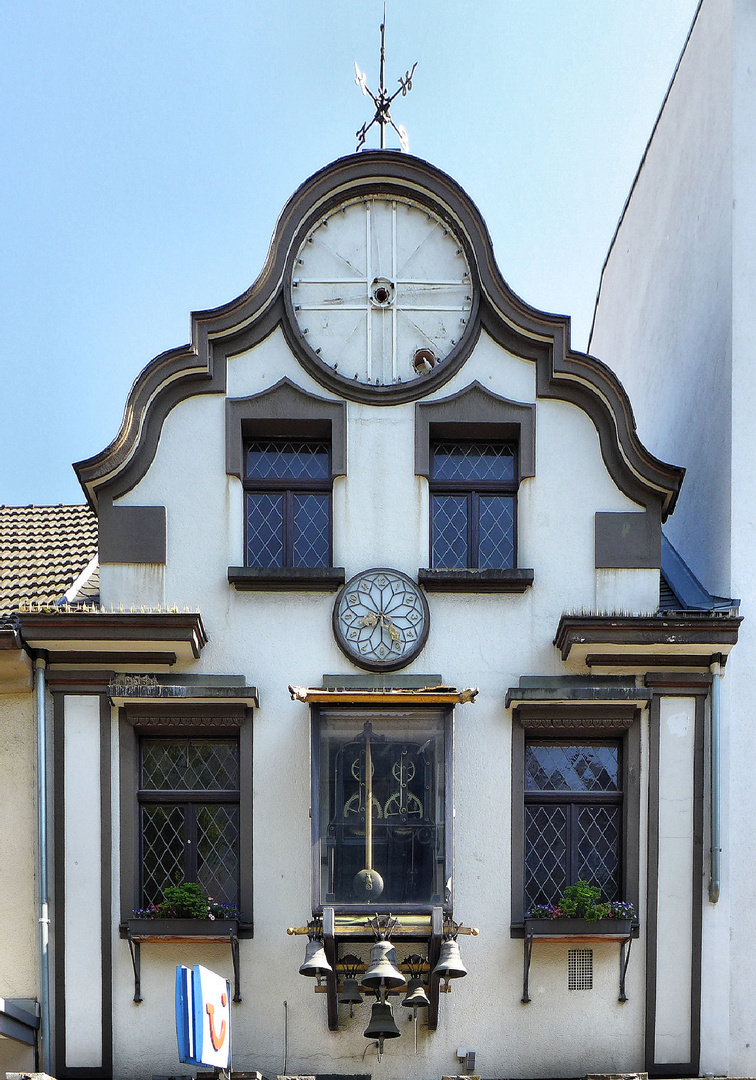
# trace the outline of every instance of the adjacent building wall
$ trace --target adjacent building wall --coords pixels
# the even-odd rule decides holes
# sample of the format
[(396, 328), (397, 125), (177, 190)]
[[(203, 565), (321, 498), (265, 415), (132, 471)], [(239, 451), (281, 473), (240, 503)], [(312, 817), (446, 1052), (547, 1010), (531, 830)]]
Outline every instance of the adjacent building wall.
[(756, 691), (756, 629), (752, 623), (756, 590), (753, 549), (756, 520), (756, 347), (752, 330), (756, 296), (756, 8), (750, 0), (704, 0), (610, 252), (601, 285), (591, 346), (621, 377), (633, 402), (641, 436), (654, 452), (688, 469), (677, 511), (667, 526), (669, 536), (709, 589), (742, 598), (743, 623), (739, 643), (727, 667), (723, 698), (723, 882), (719, 904), (710, 905), (703, 881), (703, 1071), (751, 1076), (756, 1069), (756, 1041), (752, 1036), (752, 1009), (747, 1005), (756, 974), (749, 905), (756, 889), (753, 831), (746, 808), (750, 805), (753, 769), (753, 742), (748, 709)]
[(732, 34), (733, 0), (704, 0), (651, 142), (643, 160), (604, 269), (589, 349), (619, 374), (633, 405), (641, 439), (662, 459), (681, 463), (688, 471), (675, 514), (666, 526), (668, 535), (709, 589), (730, 596), (730, 470), (732, 418), (730, 357), (733, 331), (732, 270)]

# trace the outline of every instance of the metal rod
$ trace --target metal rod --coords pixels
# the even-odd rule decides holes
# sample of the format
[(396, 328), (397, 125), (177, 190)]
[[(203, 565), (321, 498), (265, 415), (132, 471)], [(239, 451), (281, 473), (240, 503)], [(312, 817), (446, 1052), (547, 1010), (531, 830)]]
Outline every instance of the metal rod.
[(49, 978), (49, 909), (47, 843), (47, 739), (45, 697), (45, 659), (36, 656), (34, 663), (35, 680), (34, 684), (37, 744), (37, 834), (39, 889), (40, 993), (40, 1031), (41, 1069), (52, 1074), (50, 1025)]
[(372, 849), (373, 845), (372, 830), (372, 764), (371, 747), (369, 729), (369, 725), (366, 725), (365, 765), (366, 773), (365, 787), (366, 797), (366, 869), (372, 872)]
[(710, 790), (711, 874), (709, 884), (709, 902), (715, 905), (718, 901), (720, 893), (721, 855), (720, 786), (720, 696), (721, 666), (719, 662), (715, 662), (710, 665), (712, 679), (710, 729), (711, 738), (710, 759)]
[(284, 1000), (283, 1004), (284, 1010), (284, 1039), (283, 1062), (283, 1075), (287, 1075), (288, 1049), (288, 1001)]

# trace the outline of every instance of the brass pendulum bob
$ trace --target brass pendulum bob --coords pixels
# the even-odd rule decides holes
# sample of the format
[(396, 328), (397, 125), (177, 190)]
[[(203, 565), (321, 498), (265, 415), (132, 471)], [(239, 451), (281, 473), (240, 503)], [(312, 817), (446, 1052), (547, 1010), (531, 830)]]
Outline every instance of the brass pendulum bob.
[(305, 959), (299, 970), (300, 975), (316, 978), (319, 986), (325, 974), (332, 973), (333, 969), (327, 959), (322, 941), (312, 938), (307, 942)]
[(372, 990), (394, 989), (406, 985), (406, 980), (402, 972), (398, 969), (396, 951), (389, 940), (379, 940), (374, 943), (370, 951), (370, 960), (368, 969), (362, 980), (362, 985)]
[(382, 877), (372, 867), (373, 844), (372, 833), (373, 792), (372, 787), (372, 760), (370, 736), (371, 726), (368, 722), (365, 726), (365, 855), (365, 869), (358, 872), (353, 880), (353, 886), (355, 893), (359, 899), (376, 899), (383, 893), (384, 885)]
[(438, 963), (433, 970), (433, 974), (446, 981), (448, 986), (449, 979), (463, 977), (468, 973), (462, 961), (458, 943), (455, 938), (442, 941)]
[(394, 1020), (390, 1003), (377, 1002), (372, 1007), (370, 1021), (364, 1032), (365, 1038), (376, 1039), (378, 1043), (378, 1060), (380, 1061), (383, 1051), (384, 1038), (398, 1038), (401, 1034)]

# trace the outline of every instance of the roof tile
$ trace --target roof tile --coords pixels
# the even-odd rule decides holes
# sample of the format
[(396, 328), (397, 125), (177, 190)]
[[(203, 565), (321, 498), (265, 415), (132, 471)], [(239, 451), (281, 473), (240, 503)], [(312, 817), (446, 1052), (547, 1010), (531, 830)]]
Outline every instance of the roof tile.
[(56, 603), (97, 553), (97, 519), (87, 505), (29, 506), (0, 506), (0, 614), (15, 610), (23, 602)]

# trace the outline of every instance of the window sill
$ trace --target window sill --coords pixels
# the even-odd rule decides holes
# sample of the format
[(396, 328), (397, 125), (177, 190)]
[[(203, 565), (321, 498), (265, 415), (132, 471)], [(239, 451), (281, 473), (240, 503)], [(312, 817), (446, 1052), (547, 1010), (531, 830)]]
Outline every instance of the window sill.
[(130, 919), (119, 925), (120, 936), (126, 939), (129, 935), (136, 941), (190, 942), (198, 940), (228, 942), (233, 930), (239, 938), (252, 937), (252, 925), (234, 920), (164, 919)]
[(418, 583), (428, 591), (494, 593), (522, 593), (532, 586), (535, 572), (531, 569), (514, 568), (512, 569), (418, 569)]
[(568, 941), (621, 941), (631, 937), (638, 937), (639, 928), (631, 919), (602, 919), (591, 922), (584, 919), (572, 918), (558, 918), (554, 919), (526, 919), (523, 924), (511, 926), (511, 937), (532, 937), (536, 940), (547, 939)]
[(316, 591), (335, 592), (345, 581), (345, 569), (341, 567), (303, 568), (299, 567), (287, 568), (229, 567), (227, 576), (230, 584), (238, 591)]

